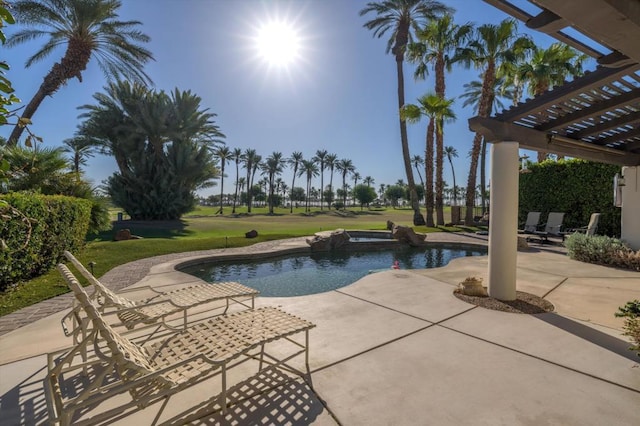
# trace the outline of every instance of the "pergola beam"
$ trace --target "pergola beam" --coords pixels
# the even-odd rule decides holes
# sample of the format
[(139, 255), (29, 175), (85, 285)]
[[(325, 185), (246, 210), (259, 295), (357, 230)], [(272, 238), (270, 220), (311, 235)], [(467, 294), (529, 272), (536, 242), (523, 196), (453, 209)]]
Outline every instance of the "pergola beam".
[(546, 152), (604, 163), (622, 166), (640, 166), (640, 155), (626, 151), (617, 152), (613, 149), (598, 146), (567, 138), (560, 140), (544, 132), (492, 118), (481, 117), (477, 116), (469, 119), (469, 126), (472, 131), (480, 133), (490, 142), (511, 141), (516, 141), (520, 144), (520, 148)]
[(558, 129), (570, 124), (575, 123), (599, 116), (603, 115), (606, 111), (614, 110), (619, 107), (625, 106), (635, 101), (640, 100), (640, 89), (635, 89), (621, 95), (612, 97), (609, 99), (595, 103), (588, 107), (563, 116), (538, 127), (538, 130), (547, 131)]
[(617, 128), (626, 125), (631, 125), (639, 121), (640, 121), (640, 111), (629, 114), (625, 114), (613, 119), (605, 121), (595, 125), (576, 132), (568, 133), (568, 136), (575, 139), (581, 139), (593, 135), (597, 135), (608, 130)]

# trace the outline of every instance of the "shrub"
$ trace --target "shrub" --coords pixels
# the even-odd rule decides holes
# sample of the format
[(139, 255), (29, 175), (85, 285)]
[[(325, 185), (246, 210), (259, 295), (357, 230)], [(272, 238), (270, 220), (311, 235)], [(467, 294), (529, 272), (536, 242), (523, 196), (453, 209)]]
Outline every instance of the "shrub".
[(624, 326), (625, 330), (624, 335), (631, 337), (633, 343), (635, 343), (635, 345), (629, 348), (638, 352), (638, 356), (640, 356), (640, 300), (634, 300), (627, 303), (624, 307), (620, 307), (618, 312), (614, 313), (616, 317), (624, 317), (625, 321)]
[(640, 251), (635, 251), (626, 246), (623, 242), (618, 239), (605, 236), (589, 236), (577, 233), (569, 236), (564, 243), (568, 250), (568, 255), (573, 259), (586, 262), (615, 266), (640, 271)]
[(41, 274), (52, 268), (61, 259), (63, 250), (76, 251), (83, 245), (89, 225), (91, 210), (91, 201), (63, 196), (49, 196), (27, 193), (11, 193), (0, 197), (0, 201), (5, 201), (0, 206), (1, 221), (0, 226), (0, 238), (2, 245), (0, 252), (0, 291), (12, 284)]

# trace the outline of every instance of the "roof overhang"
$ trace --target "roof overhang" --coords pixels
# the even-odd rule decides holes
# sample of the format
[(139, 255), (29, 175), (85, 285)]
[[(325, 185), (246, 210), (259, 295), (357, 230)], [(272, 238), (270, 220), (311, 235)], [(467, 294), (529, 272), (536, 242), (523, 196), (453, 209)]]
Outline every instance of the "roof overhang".
[[(523, 21), (530, 27), (544, 32), (595, 58), (601, 66), (592, 72), (489, 118), (475, 117), (469, 120), (470, 129), (482, 134), (490, 141), (515, 140), (524, 148), (614, 164), (634, 166), (640, 165), (640, 50), (640, 0), (528, 0), (542, 10), (536, 15), (530, 15), (506, 0), (484, 0), (488, 3)], [(567, 34), (565, 27), (570, 27), (597, 42), (601, 47), (596, 48)]]

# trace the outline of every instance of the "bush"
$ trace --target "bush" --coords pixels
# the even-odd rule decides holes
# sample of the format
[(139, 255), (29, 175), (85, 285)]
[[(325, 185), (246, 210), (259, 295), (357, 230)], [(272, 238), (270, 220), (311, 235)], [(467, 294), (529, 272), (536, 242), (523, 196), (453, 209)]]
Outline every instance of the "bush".
[(49, 196), (27, 193), (11, 193), (0, 197), (0, 212), (2, 219), (0, 226), (0, 238), (2, 245), (0, 252), (0, 292), (16, 282), (40, 275), (52, 268), (61, 259), (63, 250), (77, 251), (84, 243), (89, 225), (92, 201), (63, 196)]
[(621, 241), (617, 239), (605, 236), (588, 236), (584, 234), (576, 233), (571, 235), (566, 239), (565, 244), (568, 250), (568, 255), (573, 259), (586, 262), (620, 267), (640, 271), (640, 251), (634, 251), (628, 247)]
[(630, 349), (638, 352), (638, 356), (640, 356), (640, 300), (634, 300), (627, 303), (624, 307), (620, 307), (618, 311), (615, 315), (617, 317), (625, 317), (625, 326), (624, 324), (625, 331), (623, 334), (630, 337), (635, 344)]
[(337, 201), (335, 202), (334, 202), (333, 206), (335, 210), (340, 210), (344, 208), (345, 206), (343, 202), (341, 201)]

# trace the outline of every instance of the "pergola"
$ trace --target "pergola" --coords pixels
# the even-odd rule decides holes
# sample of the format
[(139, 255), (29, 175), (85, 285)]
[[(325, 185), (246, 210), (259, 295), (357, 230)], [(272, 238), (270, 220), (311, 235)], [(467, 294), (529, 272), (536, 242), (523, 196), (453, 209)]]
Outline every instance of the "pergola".
[(488, 3), (525, 23), (528, 27), (545, 33), (596, 59), (598, 66), (596, 70), (534, 98), (521, 103), (492, 117), (475, 117), (468, 120), (471, 130), (481, 133), (491, 144), (491, 177), (492, 187), (489, 247), (489, 292), (491, 296), (505, 300), (515, 300), (518, 190), (518, 148), (547, 152), (622, 166), (625, 185), (622, 189), (622, 238), (635, 249), (640, 249), (640, 0), (529, 0), (540, 12), (532, 15), (506, 0), (483, 0)]

